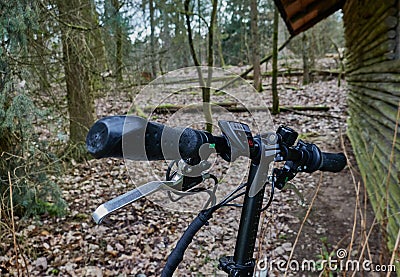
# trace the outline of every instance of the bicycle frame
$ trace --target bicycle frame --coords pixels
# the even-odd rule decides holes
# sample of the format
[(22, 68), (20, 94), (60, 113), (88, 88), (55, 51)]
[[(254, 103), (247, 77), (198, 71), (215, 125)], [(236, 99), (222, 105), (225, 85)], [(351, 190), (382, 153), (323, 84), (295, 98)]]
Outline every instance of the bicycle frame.
[[(323, 152), (314, 144), (304, 142), (300, 140), (294, 145), (298, 135), (293, 129), (281, 125), (276, 132), (253, 136), (248, 125), (239, 122), (219, 121), (219, 125), (222, 131), (223, 136), (214, 136), (209, 133), (188, 128), (183, 131), (178, 128), (167, 127), (157, 123), (148, 122), (141, 118), (136, 117), (114, 116), (99, 120), (91, 129), (88, 134), (87, 141), (88, 150), (96, 158), (110, 157), (125, 158), (136, 160), (164, 160), (169, 159), (174, 160), (178, 168), (174, 178), (167, 177), (167, 181), (155, 181), (145, 184), (99, 206), (92, 217), (98, 223), (110, 213), (149, 194), (161, 189), (175, 192), (180, 195), (196, 192), (195, 186), (209, 178), (213, 179), (217, 184), (218, 179), (207, 171), (211, 165), (207, 160), (210, 154), (216, 152), (226, 161), (231, 162), (242, 155), (251, 159), (247, 183), (241, 185), (218, 204), (213, 201), (210, 208), (202, 210), (188, 227), (169, 256), (162, 273), (163, 277), (171, 277), (183, 259), (184, 253), (198, 231), (206, 224), (214, 212), (243, 194), (238, 192), (246, 186), (239, 227), (236, 240), (234, 255), (219, 258), (219, 267), (231, 277), (252, 276), (255, 268), (255, 260), (253, 256), (261, 212), (266, 209), (262, 207), (266, 183), (271, 185), (271, 195), (267, 207), (271, 204), (274, 188), (282, 189), (289, 180), (293, 179), (298, 172), (306, 172), (311, 173), (317, 170), (335, 172), (341, 171), (346, 166), (346, 157), (341, 153), (336, 154)], [(286, 161), (283, 167), (273, 169), (272, 175), (268, 175), (269, 164), (274, 161)], [(136, 140), (135, 144), (124, 145), (122, 141), (123, 136), (129, 141)], [(161, 139), (164, 132), (168, 133), (166, 141)], [(128, 128), (123, 128), (126, 120)], [(169, 145), (179, 145), (176, 149)], [(165, 147), (169, 150), (175, 150), (165, 152)]]
[[(255, 264), (255, 260), (253, 257), (254, 249), (257, 236), (260, 216), (262, 207), (265, 185), (263, 187), (254, 197), (249, 197), (250, 186), (248, 185), (246, 189), (238, 232), (235, 248), (234, 256), (220, 258), (220, 262), (219, 267), (231, 276), (252, 276), (254, 271)], [(250, 168), (247, 184), (252, 184), (259, 166), (259, 165), (252, 162)]]

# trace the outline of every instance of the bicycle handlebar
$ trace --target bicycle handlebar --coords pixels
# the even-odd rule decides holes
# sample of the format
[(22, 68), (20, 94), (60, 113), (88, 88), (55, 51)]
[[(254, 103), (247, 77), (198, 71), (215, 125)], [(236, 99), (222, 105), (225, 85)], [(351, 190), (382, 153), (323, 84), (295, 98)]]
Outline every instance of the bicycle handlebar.
[(343, 169), (347, 162), (346, 160), (346, 156), (342, 153), (330, 153), (322, 152), (322, 162), (320, 167), (319, 168), (320, 171), (324, 171), (335, 172), (333, 173), (339, 172)]
[(215, 142), (214, 136), (207, 132), (195, 130), (190, 128), (173, 128), (154, 122), (150, 122), (140, 117), (132, 116), (110, 116), (98, 120), (90, 129), (86, 139), (87, 150), (96, 158), (114, 157), (119, 158), (125, 158), (133, 160), (172, 160), (183, 159), (195, 164), (199, 162), (203, 153), (199, 151), (205, 143), (214, 144)]
[[(114, 157), (135, 160), (183, 160), (190, 165), (195, 165), (208, 158), (211, 153), (215, 152), (228, 162), (235, 159), (239, 156), (248, 156), (253, 162), (249, 174), (248, 184), (252, 184), (258, 173), (259, 162), (262, 161), (262, 155), (267, 155), (266, 146), (272, 147), (275, 161), (287, 161), (282, 169), (274, 168), (273, 175), (274, 184), (278, 189), (282, 189), (287, 181), (293, 178), (297, 172), (306, 172), (311, 173), (317, 170), (335, 172), (341, 171), (346, 166), (346, 157), (341, 153), (336, 154), (323, 152), (314, 144), (300, 141), (294, 146), (298, 134), (292, 129), (282, 126), (276, 131), (277, 140), (264, 142), (261, 136), (253, 137), (249, 128), (245, 123), (221, 121), (222, 136), (214, 136), (208, 132), (186, 128), (172, 128), (134, 116), (110, 116), (98, 120), (89, 131), (86, 140), (87, 149), (95, 158)], [(211, 217), (213, 212), (219, 207), (215, 206), (201, 212), (184, 234), (169, 257), (161, 276), (171, 276), (183, 258), (185, 251), (198, 231)], [(252, 219), (251, 223), (247, 222), (246, 229), (238, 235), (239, 241), (250, 236), (250, 240), (245, 240), (246, 244), (239, 242), (239, 254), (242, 250), (242, 244), (247, 248), (249, 244), (254, 244), (249, 248), (254, 248), (255, 239), (254, 234), (257, 230), (264, 189), (260, 190), (254, 197), (250, 195), (250, 186), (247, 186), (242, 217), (247, 220)], [(236, 261), (236, 249), (235, 251), (235, 266), (242, 266), (247, 263), (247, 256), (241, 256)]]
[[(133, 160), (174, 160), (183, 159), (189, 164), (194, 165), (198, 163), (203, 159), (207, 159), (211, 152), (217, 152), (225, 160), (230, 161), (230, 155), (231, 151), (228, 140), (223, 136), (214, 136), (208, 132), (187, 128), (171, 128), (159, 123), (148, 121), (140, 117), (134, 116), (110, 116), (98, 120), (90, 129), (86, 139), (87, 150), (96, 158), (114, 157), (119, 158), (125, 158)], [(311, 173), (317, 170), (337, 172), (343, 169), (346, 164), (346, 157), (341, 153), (337, 154), (321, 152), (315, 144), (301, 143), (299, 147), (285, 147), (281, 148), (285, 160), (290, 160), (298, 164), (302, 167), (302, 171)], [(260, 148), (259, 143), (255, 143), (255, 148)], [(208, 144), (208, 148), (203, 146)]]
[(288, 149), (284, 148), (286, 152), (286, 156), (285, 160), (293, 161), (298, 163), (298, 166), (300, 166), (299, 171), (310, 173), (314, 172), (318, 170), (323, 171), (333, 172), (335, 173), (341, 171), (345, 166), (347, 162), (344, 153), (333, 153), (323, 152), (314, 144), (309, 143), (305, 143), (301, 141), (297, 145), (296, 147)]

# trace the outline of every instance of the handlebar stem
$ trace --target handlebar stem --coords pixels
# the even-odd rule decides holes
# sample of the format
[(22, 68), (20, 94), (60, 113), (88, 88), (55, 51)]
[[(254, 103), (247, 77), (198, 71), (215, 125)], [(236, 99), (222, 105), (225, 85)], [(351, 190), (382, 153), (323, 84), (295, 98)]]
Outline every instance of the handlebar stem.
[[(235, 249), (234, 257), (224, 257), (220, 258), (219, 267), (231, 276), (253, 276), (255, 261), (253, 255), (257, 234), (262, 205), (265, 186), (253, 197), (249, 197), (250, 186), (247, 186), (242, 211), (238, 234)], [(257, 172), (259, 165), (251, 163), (248, 179), (248, 184), (252, 184)]]

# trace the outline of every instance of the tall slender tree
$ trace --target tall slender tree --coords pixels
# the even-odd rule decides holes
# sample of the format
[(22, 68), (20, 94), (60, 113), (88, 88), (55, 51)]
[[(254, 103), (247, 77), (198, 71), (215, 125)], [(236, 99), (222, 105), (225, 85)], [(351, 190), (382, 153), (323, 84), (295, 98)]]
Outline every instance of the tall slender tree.
[(124, 61), (124, 56), (126, 34), (124, 33), (124, 29), (126, 29), (123, 13), (121, 10), (124, 2), (117, 0), (105, 0), (104, 5), (104, 27), (102, 32), (106, 42), (105, 45), (106, 52), (108, 53), (108, 62), (110, 66), (106, 65), (106, 69), (110, 70), (115, 79), (117, 85), (123, 82), (123, 70), (125, 66)]
[(120, 9), (121, 5), (119, 1), (120, 0), (111, 0), (114, 16), (113, 14), (114, 20), (112, 21), (113, 23), (113, 28), (115, 40), (115, 62), (116, 82), (118, 83), (122, 83), (123, 81), (123, 76), (122, 72), (123, 66), (123, 43), (122, 20), (122, 16), (120, 13)]
[(162, 42), (160, 52), (158, 56), (159, 71), (161, 75), (164, 73), (166, 68), (168, 68), (169, 64), (174, 63), (169, 56), (168, 58), (168, 52), (171, 48), (171, 43), (172, 39), (171, 32), (172, 19), (170, 17), (173, 9), (171, 8), (169, 3), (167, 3), (167, 0), (160, 0), (159, 5), (159, 9), (161, 22), (160, 26), (161, 30), (160, 34), (160, 38)]
[(277, 8), (278, 7), (275, 7), (274, 16), (273, 37), (273, 44), (272, 65), (272, 97), (273, 99), (272, 114), (278, 114), (279, 112), (279, 100), (277, 84), (278, 66), (278, 44), (279, 16), (279, 12)]
[(201, 71), (200, 67), (200, 62), (196, 53), (194, 45), (192, 31), (190, 15), (190, 0), (185, 0), (184, 5), (188, 36), (189, 45), (192, 57), (198, 73), (200, 84), (201, 89), (202, 87), (203, 112), (205, 116), (206, 122), (206, 129), (208, 132), (212, 132), (212, 123), (211, 102), (210, 104), (211, 98), (210, 84), (212, 77), (212, 67), (214, 63), (214, 53), (213, 49), (214, 43), (214, 36), (216, 21), (216, 16), (218, 4), (218, 0), (212, 0), (212, 6), (211, 17), (209, 26), (208, 31), (208, 57), (207, 62), (209, 67), (208, 72), (207, 80), (207, 84), (205, 84)]
[(303, 85), (306, 85), (310, 83), (310, 67), (308, 54), (309, 48), (309, 43), (307, 35), (304, 32), (302, 35), (302, 51), (303, 69)]
[(68, 1), (58, 0), (56, 2), (59, 14), (59, 21), (62, 23), (61, 34), (63, 53), (63, 59), (67, 92), (69, 117), (70, 141), (73, 144), (84, 142), (89, 128), (94, 122), (94, 100), (91, 82), (91, 52), (89, 46), (89, 31), (92, 26), (86, 24), (92, 22), (92, 18), (85, 18), (85, 15), (91, 14), (90, 6), (82, 0), (72, 0)]
[[(35, 53), (31, 59), (33, 65), (33, 69), (35, 70), (39, 80), (39, 87), (42, 92), (47, 90), (50, 86), (49, 76), (48, 71), (49, 71), (48, 64), (49, 63), (47, 55), (47, 48), (46, 46), (47, 40), (46, 36), (47, 32), (40, 28), (36, 34), (32, 32), (29, 37), (29, 42), (32, 53)], [(44, 26), (39, 26), (42, 28)]]
[(258, 28), (258, 15), (257, 0), (251, 0), (250, 2), (251, 18), (251, 50), (253, 69), (253, 84), (254, 88), (258, 91), (262, 90), (261, 76), (260, 57), (259, 37)]
[(155, 9), (153, 0), (149, 0), (149, 4), (150, 22), (150, 44), (151, 66), (152, 76), (154, 79), (157, 75), (157, 69), (156, 64), (157, 60), (156, 58), (156, 54), (155, 47), (156, 49), (155, 42), (156, 44), (155, 35), (155, 17), (154, 15)]
[(104, 40), (99, 23), (99, 14), (96, 10), (96, 5), (95, 0), (87, 0), (82, 3), (84, 6), (83, 12), (82, 10), (84, 20), (87, 22), (88, 28), (87, 34), (85, 34), (90, 52), (91, 70), (92, 74), (91, 78), (93, 79), (92, 82), (99, 82), (101, 76), (100, 75), (106, 68), (106, 64), (105, 49)]

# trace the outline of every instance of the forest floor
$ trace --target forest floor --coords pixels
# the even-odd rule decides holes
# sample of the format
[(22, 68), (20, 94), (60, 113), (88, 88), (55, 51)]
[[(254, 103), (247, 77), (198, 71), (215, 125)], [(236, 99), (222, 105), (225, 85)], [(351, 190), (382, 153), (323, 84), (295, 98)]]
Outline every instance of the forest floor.
[[(197, 213), (193, 212), (184, 212), (161, 204), (148, 198), (140, 200), (111, 215), (102, 225), (95, 225), (90, 214), (102, 203), (135, 187), (135, 185), (151, 181), (155, 175), (162, 174), (165, 164), (155, 165), (155, 172), (149, 173), (148, 169), (140, 163), (127, 164), (123, 160), (103, 159), (74, 164), (59, 181), (63, 195), (69, 206), (67, 215), (59, 218), (44, 216), (34, 219), (16, 220), (16, 231), (20, 265), (15, 264), (15, 249), (11, 234), (4, 237), (0, 244), (6, 254), (0, 257), (0, 275), (55, 276), (159, 276), (168, 255), (184, 230)], [(347, 251), (345, 259), (358, 260), (369, 259), (374, 263), (381, 262), (382, 252), (379, 231), (374, 221), (374, 216), (367, 201), (350, 144), (346, 134), (346, 123), (347, 113), (345, 84), (338, 88), (336, 79), (316, 81), (303, 87), (297, 79), (281, 79), (279, 90), (281, 106), (302, 106), (326, 105), (330, 108), (328, 112), (316, 111), (287, 112), (271, 117), (274, 126), (287, 125), (299, 132), (303, 140), (315, 143), (327, 152), (345, 151), (350, 163), (341, 173), (326, 173), (300, 174), (291, 182), (297, 189), (276, 190), (273, 204), (262, 216), (255, 255), (259, 267), (258, 276), (265, 276), (264, 264), (260, 262), (267, 258), (272, 262), (271, 276), (283, 276), (285, 262), (290, 258), (288, 276), (333, 276), (328, 268), (313, 271), (296, 269), (296, 264), (301, 265), (303, 260), (337, 260), (339, 249)], [(240, 215), (240, 208), (223, 208), (217, 212), (210, 221), (196, 236), (178, 270), (177, 276), (225, 276), (217, 267), (219, 257), (233, 254)], [(125, 114), (131, 109), (132, 100), (128, 92), (106, 93), (97, 100), (97, 113), (99, 118), (106, 115)], [(228, 184), (243, 179), (245, 170), (234, 166), (243, 166), (243, 162), (232, 166), (228, 177), (229, 164), (217, 161), (215, 174), (225, 174), (220, 187), (234, 188)], [(264, 91), (260, 96), (264, 105), (271, 105), (270, 88), (270, 78), (264, 81)], [(253, 112), (256, 121), (269, 118), (266, 112)], [(237, 119), (248, 121), (249, 114), (234, 114)], [(162, 122), (169, 120), (162, 115), (155, 115), (153, 119)], [(266, 200), (269, 191), (267, 187)]]

